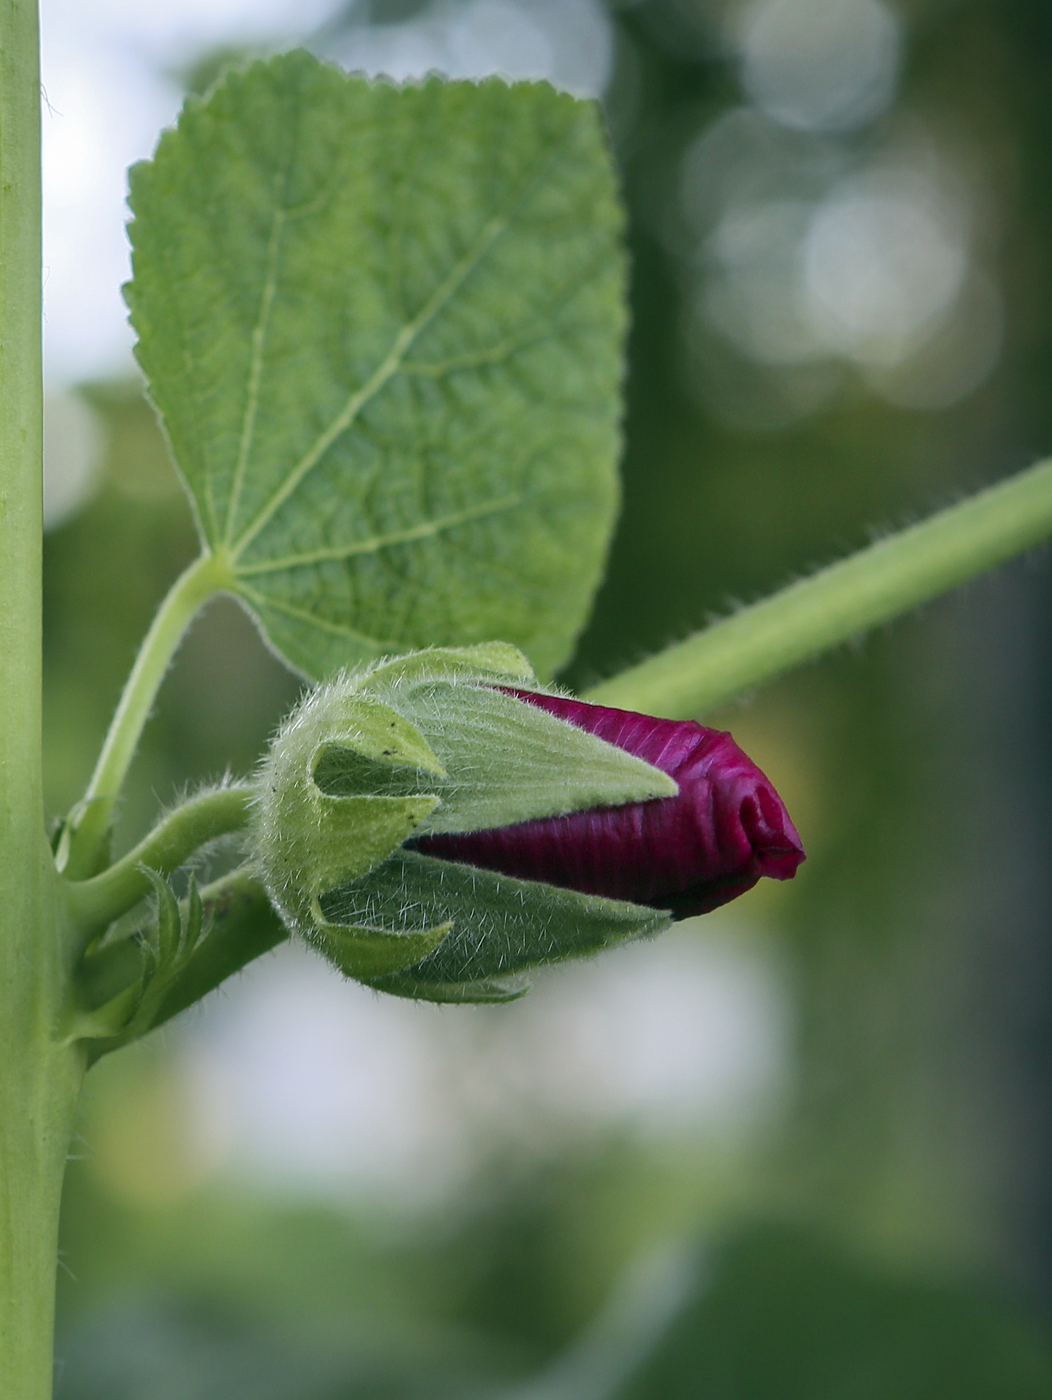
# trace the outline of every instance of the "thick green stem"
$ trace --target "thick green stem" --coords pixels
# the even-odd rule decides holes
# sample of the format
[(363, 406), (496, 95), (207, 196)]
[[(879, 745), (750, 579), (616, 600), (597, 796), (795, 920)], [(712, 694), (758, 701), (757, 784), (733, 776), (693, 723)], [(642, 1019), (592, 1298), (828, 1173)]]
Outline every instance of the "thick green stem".
[[(25, 1014), (5, 1020), (4, 1055), (12, 1048), (8, 1027), (19, 1037), (14, 1061), (0, 1071), (0, 1399), (5, 1400), (48, 1400), (52, 1392), (54, 1303), (60, 1198), (69, 1142), (86, 1061), (84, 1047), (56, 1044), (57, 1009), (50, 996), (38, 995)], [(10, 1009), (6, 995), (3, 1000), (5, 1016)]]
[(119, 793), (166, 671), (192, 618), (207, 600), (230, 585), (233, 579), (225, 561), (206, 553), (198, 558), (177, 580), (164, 600), (142, 645), (121, 697), (84, 801), (108, 800), (110, 806)]
[(41, 774), (41, 467), (42, 445), (39, 60), (36, 0), (0, 0), (0, 627), (0, 1138), (0, 1400), (48, 1400), (52, 1390), (52, 1324), (59, 1202), (67, 1148), (83, 1064), (83, 1051), (59, 1044), (58, 1025), (69, 977), (61, 898), (44, 831)]
[(144, 867), (165, 875), (173, 873), (205, 844), (244, 827), (248, 819), (254, 790), (245, 784), (205, 791), (173, 810), (139, 845), (106, 871), (91, 879), (69, 885), (68, 899), (78, 947), (84, 948), (113, 921), (149, 894), (152, 886)]
[(23, 1048), (18, 1069), (6, 1065), (0, 1087), (0, 1111), (4, 1121), (0, 1133), (0, 1395), (3, 1400), (49, 1400), (52, 1394), (54, 1306), (60, 1200), (66, 1160), (86, 1058), (83, 1046), (62, 1046), (44, 1054), (37, 1035), (32, 1056)]
[(588, 691), (586, 698), (594, 702), (677, 718), (694, 718), (769, 679), (923, 603), (1034, 546), (1052, 534), (1052, 461), (1045, 462), (975, 495), (921, 523), (897, 533), (741, 611)]

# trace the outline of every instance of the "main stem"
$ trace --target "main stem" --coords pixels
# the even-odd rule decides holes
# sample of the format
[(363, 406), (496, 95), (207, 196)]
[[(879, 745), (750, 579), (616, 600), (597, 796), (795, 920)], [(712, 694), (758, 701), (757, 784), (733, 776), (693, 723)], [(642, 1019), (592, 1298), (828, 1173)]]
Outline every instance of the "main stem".
[(596, 703), (644, 711), (675, 719), (697, 717), (759, 684), (925, 602), (1036, 545), (1052, 535), (1052, 459), (1039, 464), (784, 589), (591, 689), (585, 698)]
[(66, 1153), (83, 1064), (82, 1052), (60, 1045), (57, 1028), (68, 981), (62, 901), (44, 832), (41, 769), (41, 475), (42, 447), (39, 50), (36, 0), (0, 0), (0, 1400), (48, 1400), (52, 1390), (52, 1327), (59, 1205)]

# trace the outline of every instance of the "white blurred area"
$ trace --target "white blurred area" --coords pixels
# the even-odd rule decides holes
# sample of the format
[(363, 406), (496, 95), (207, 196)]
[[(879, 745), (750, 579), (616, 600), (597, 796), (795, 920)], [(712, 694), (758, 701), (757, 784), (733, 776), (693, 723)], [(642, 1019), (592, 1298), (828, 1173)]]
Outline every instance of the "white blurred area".
[(336, 1198), (362, 1196), (429, 1205), (464, 1186), (493, 1150), (539, 1155), (613, 1129), (656, 1142), (707, 1140), (725, 1153), (754, 1140), (781, 1113), (790, 1058), (789, 997), (777, 965), (758, 942), (710, 921), (684, 924), (654, 943), (638, 944), (543, 973), (524, 1000), (500, 1007), (436, 1007), (379, 995), (341, 978), (303, 947), (287, 947), (256, 965), (172, 1034), (183, 1112), (188, 1182), (231, 1173), (276, 1192), (319, 1192)]
[[(675, 224), (674, 250), (685, 272), (684, 328), (689, 383), (714, 414), (739, 429), (778, 430), (836, 401), (851, 382), (905, 409), (939, 410), (956, 404), (985, 382), (1000, 357), (1004, 315), (991, 250), (993, 232), (981, 188), (918, 118), (893, 110), (904, 39), (901, 18), (887, 0), (675, 0), (680, 23), (723, 50), (738, 69), (745, 102), (697, 132), (682, 155), (670, 217), (650, 212), (651, 221)], [(601, 0), (432, 0), (397, 22), (383, 18), (408, 7), (319, 0), (43, 0), (46, 374), (58, 397), (72, 384), (133, 373), (132, 338), (119, 288), (130, 272), (124, 226), (127, 166), (151, 153), (160, 129), (174, 119), (182, 97), (178, 72), (223, 46), (264, 51), (303, 42), (350, 68), (405, 79), (435, 69), (457, 76), (544, 77), (577, 94), (602, 96), (612, 76), (615, 45), (610, 13)], [(54, 501), (86, 501), (84, 449), (65, 462), (56, 444), (73, 437), (55, 430), (49, 464)], [(75, 510), (58, 504), (48, 518), (58, 524)]]
[(994, 234), (977, 180), (915, 115), (891, 112), (902, 48), (901, 22), (884, 0), (756, 0), (728, 8), (726, 29), (749, 103), (729, 111), (698, 133), (684, 151), (678, 179), (678, 210), (668, 226), (687, 271), (685, 332), (692, 382), (711, 411), (738, 429), (780, 429), (835, 400), (851, 377), (894, 405), (915, 410), (947, 409), (981, 386), (999, 361), (1004, 315), (990, 250)]
[(45, 386), (44, 405), (43, 524), (45, 532), (55, 529), (76, 515), (91, 499), (99, 482), (104, 443), (100, 423), (88, 404), (73, 391), (50, 386)]
[(882, 113), (893, 97), (898, 67), (900, 38), (898, 22), (882, 0), (757, 0), (738, 17), (744, 88), (755, 104), (770, 116), (786, 125), (808, 130), (842, 130), (858, 125)]
[(469, 78), (499, 72), (512, 79), (544, 78), (581, 97), (601, 97), (609, 80), (613, 61), (613, 31), (602, 0), (437, 0), (417, 19), (395, 24), (361, 25), (350, 29), (330, 46), (333, 55), (348, 68), (383, 73), (400, 80), (436, 70), (455, 78)]
[(47, 376), (60, 384), (129, 372), (132, 339), (119, 289), (130, 272), (124, 223), (127, 166), (151, 153), (161, 128), (174, 119), (183, 96), (172, 70), (212, 48), (228, 43), (279, 43), (307, 30), (333, 12), (332, 0), (136, 0), (42, 0), (42, 40), (44, 204), (45, 348)]

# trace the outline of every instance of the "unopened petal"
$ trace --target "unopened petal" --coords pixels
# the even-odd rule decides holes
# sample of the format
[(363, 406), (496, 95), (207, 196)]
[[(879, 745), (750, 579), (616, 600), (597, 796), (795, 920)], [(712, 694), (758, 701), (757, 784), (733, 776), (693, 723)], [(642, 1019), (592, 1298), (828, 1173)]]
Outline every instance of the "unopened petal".
[(671, 721), (537, 692), (514, 690), (516, 697), (628, 751), (672, 776), (679, 786), (678, 796), (590, 810), (472, 833), (426, 837), (416, 844), (430, 855), (578, 891), (670, 909), (678, 918), (709, 911), (751, 888), (762, 876), (790, 879), (804, 858), (802, 843), (774, 786), (728, 734), (688, 721)]

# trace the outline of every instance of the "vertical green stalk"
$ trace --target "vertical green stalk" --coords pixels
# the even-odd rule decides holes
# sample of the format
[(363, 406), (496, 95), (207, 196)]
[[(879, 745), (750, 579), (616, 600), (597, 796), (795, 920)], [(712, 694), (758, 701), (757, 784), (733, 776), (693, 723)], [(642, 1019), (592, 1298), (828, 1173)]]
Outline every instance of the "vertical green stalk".
[(81, 1069), (80, 1052), (60, 1046), (57, 1027), (68, 977), (58, 882), (44, 836), (41, 772), (41, 473), (42, 448), (39, 53), (37, 0), (0, 0), (0, 1400), (46, 1400), (51, 1395), (53, 1304), (60, 1191)]

